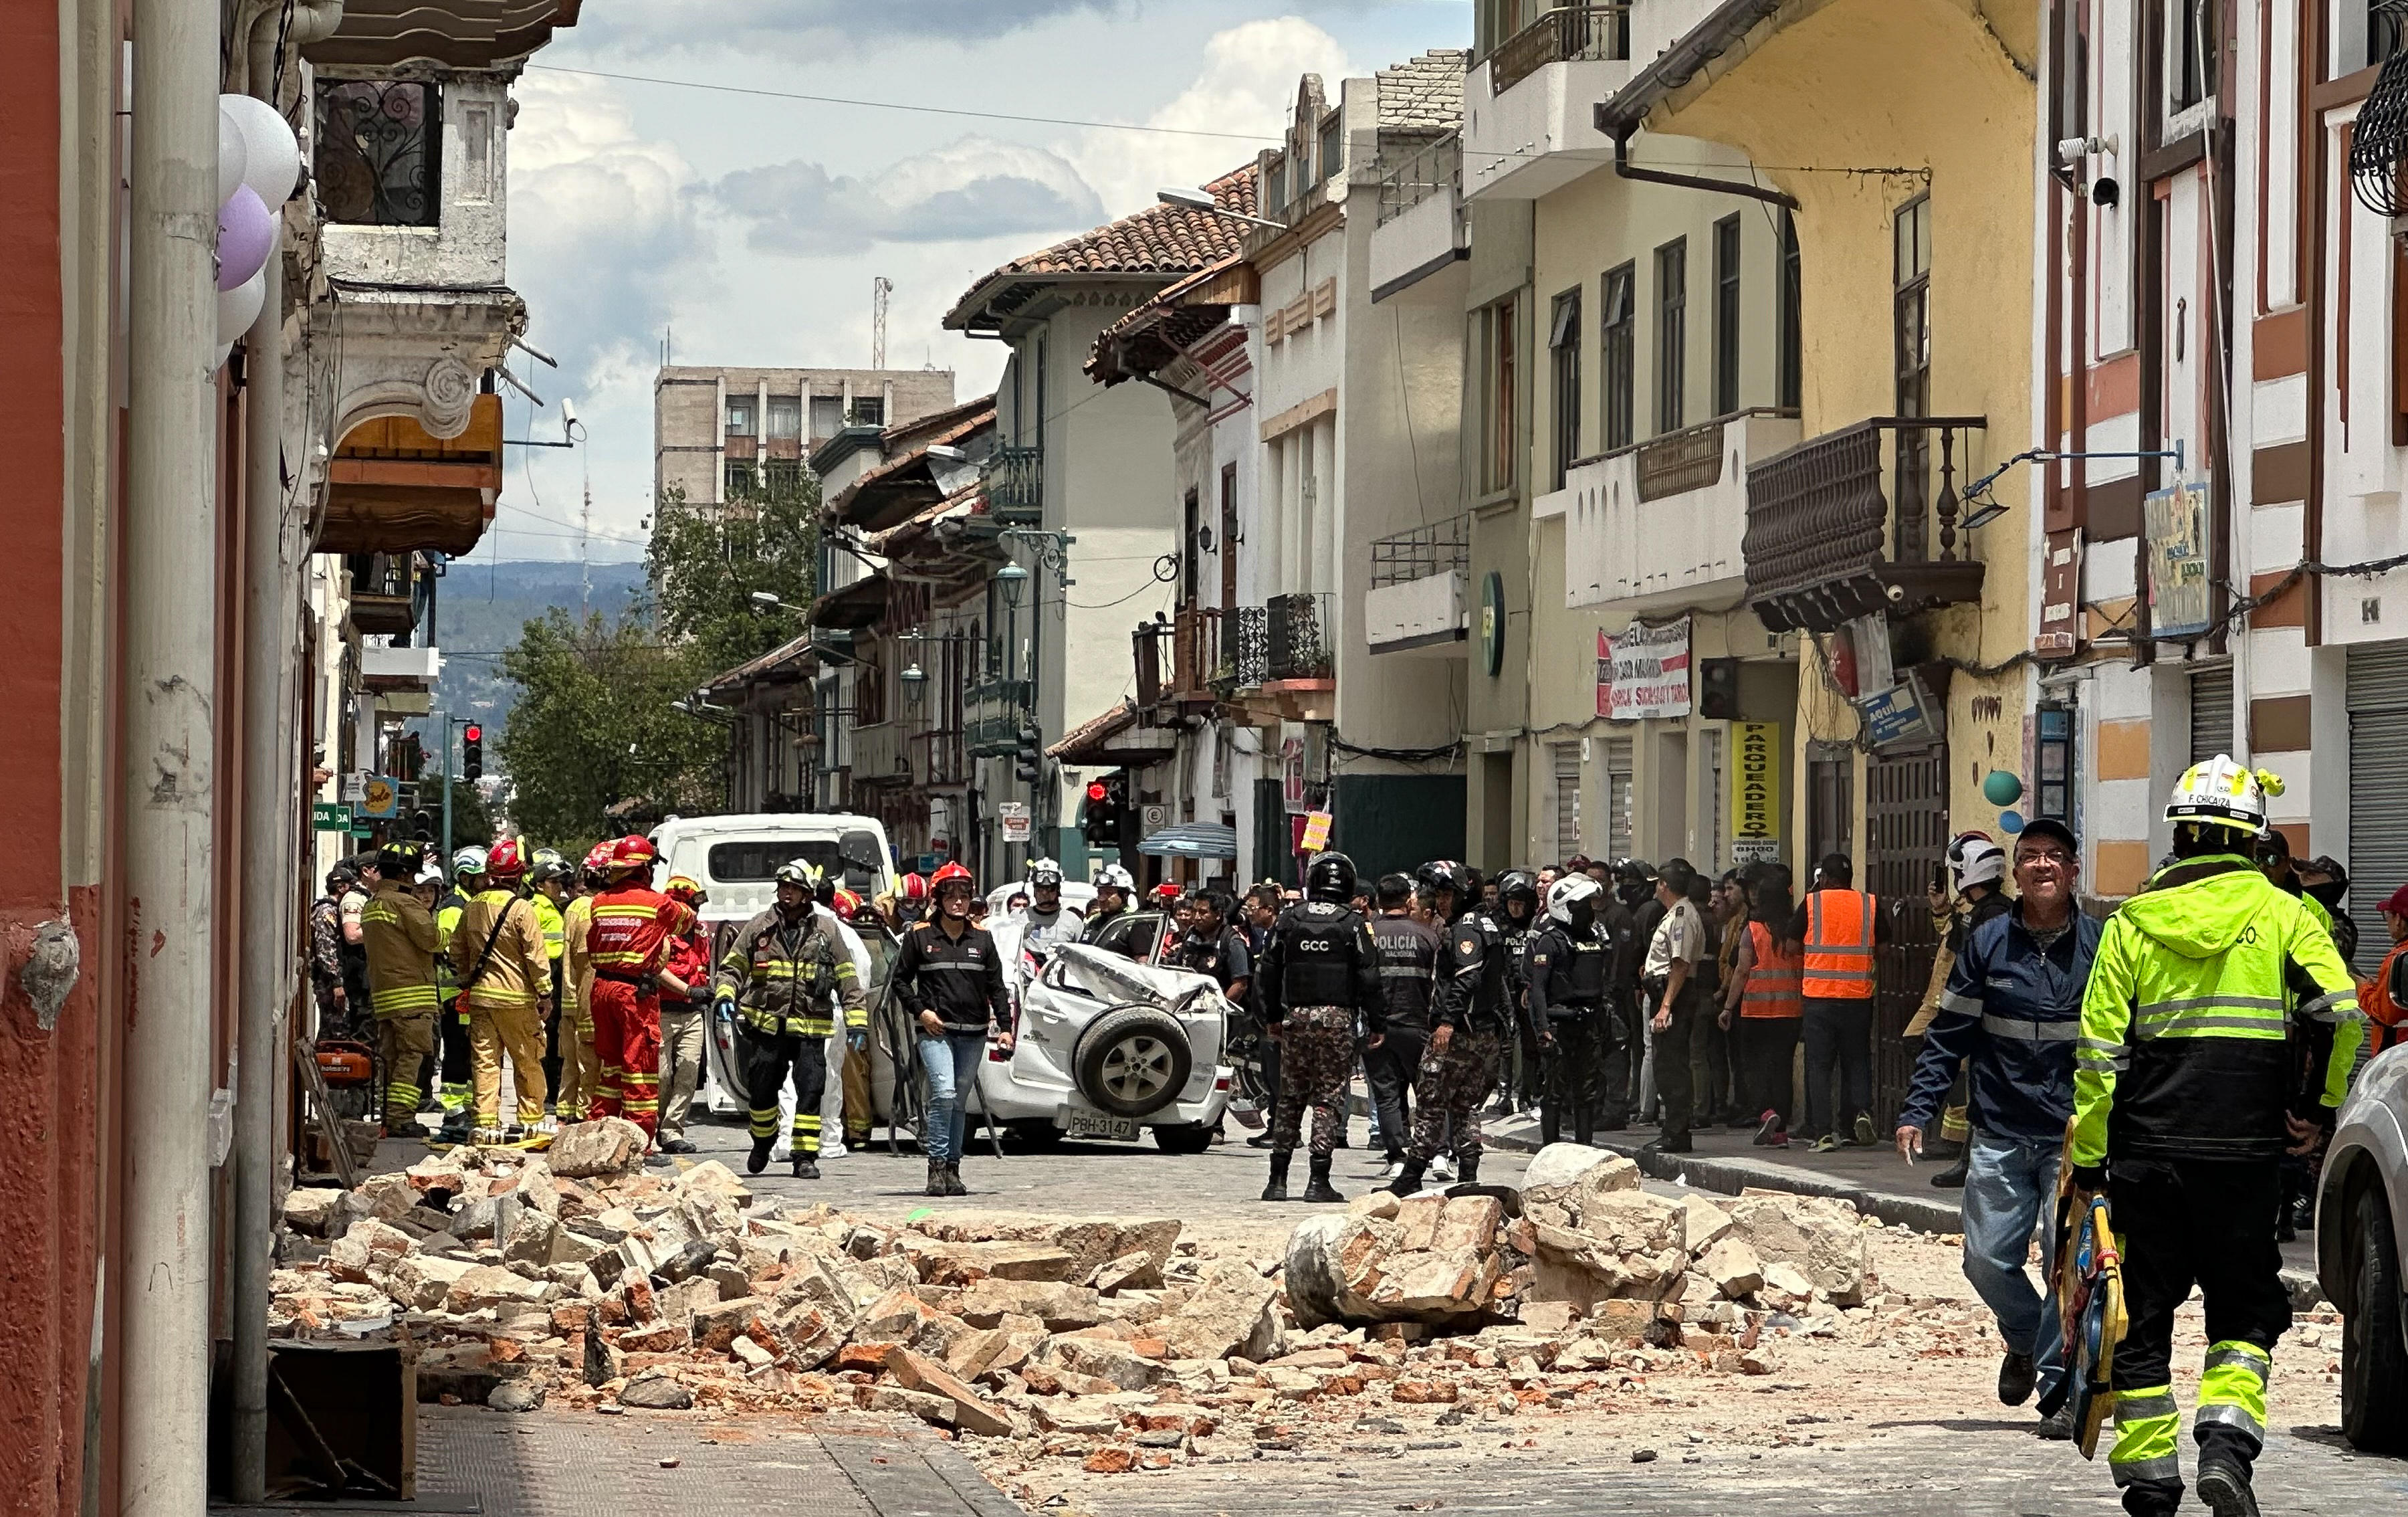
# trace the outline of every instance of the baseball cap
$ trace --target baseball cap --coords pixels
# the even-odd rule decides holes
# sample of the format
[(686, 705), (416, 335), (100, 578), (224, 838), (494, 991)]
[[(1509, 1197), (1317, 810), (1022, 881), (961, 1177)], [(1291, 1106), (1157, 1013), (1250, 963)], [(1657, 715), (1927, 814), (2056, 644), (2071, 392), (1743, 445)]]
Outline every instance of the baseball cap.
[(2048, 838), (2060, 844), (2078, 858), (2080, 845), (2074, 833), (2067, 824), (2055, 818), (2041, 817), (2028, 820), (2018, 835), (2018, 841), (2027, 838)]

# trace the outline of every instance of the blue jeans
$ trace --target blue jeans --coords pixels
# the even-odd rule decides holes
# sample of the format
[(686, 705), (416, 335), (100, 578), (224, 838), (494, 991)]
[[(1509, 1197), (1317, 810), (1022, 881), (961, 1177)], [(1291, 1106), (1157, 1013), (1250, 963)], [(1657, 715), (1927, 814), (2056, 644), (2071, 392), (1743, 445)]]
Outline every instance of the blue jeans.
[(2028, 1268), (2029, 1245), (2057, 1195), (2062, 1141), (2025, 1141), (1975, 1133), (1971, 1135), (1967, 1177), (1961, 1202), (1964, 1229), (1963, 1272), (1999, 1321), (2000, 1334), (2010, 1351), (2028, 1353), (2037, 1362), (2039, 1395), (2045, 1402), (2065, 1375), (2059, 1319), (2054, 1305), (2036, 1289)]
[(958, 1164), (963, 1155), (967, 1099), (986, 1052), (987, 1035), (982, 1032), (918, 1036), (918, 1055), (926, 1077), (927, 1094), (923, 1143), (928, 1159)]

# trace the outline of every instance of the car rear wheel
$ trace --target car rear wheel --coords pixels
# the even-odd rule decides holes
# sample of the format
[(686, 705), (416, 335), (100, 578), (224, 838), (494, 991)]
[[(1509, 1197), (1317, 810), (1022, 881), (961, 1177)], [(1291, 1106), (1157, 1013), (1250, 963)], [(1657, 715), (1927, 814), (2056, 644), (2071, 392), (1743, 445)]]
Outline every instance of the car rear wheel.
[(2408, 1452), (2408, 1424), (2399, 1413), (2408, 1403), (2408, 1346), (2402, 1339), (2402, 1287), (2398, 1250), (2382, 1186), (2368, 1182), (2358, 1189), (2349, 1220), (2350, 1300), (2345, 1303), (2342, 1379), (2343, 1433), (2355, 1448), (2386, 1455)]
[(1210, 1124), (1184, 1124), (1181, 1125), (1157, 1125), (1151, 1130), (1157, 1147), (1167, 1153), (1180, 1155), (1191, 1155), (1204, 1153), (1211, 1145), (1214, 1130)]
[(1078, 1089), (1094, 1105), (1113, 1115), (1133, 1118), (1146, 1117), (1173, 1102), (1189, 1080), (1193, 1057), (1186, 1034), (1175, 1018), (1153, 1006), (1130, 1005), (1108, 1011), (1090, 1024), (1076, 1045), (1072, 1062)]

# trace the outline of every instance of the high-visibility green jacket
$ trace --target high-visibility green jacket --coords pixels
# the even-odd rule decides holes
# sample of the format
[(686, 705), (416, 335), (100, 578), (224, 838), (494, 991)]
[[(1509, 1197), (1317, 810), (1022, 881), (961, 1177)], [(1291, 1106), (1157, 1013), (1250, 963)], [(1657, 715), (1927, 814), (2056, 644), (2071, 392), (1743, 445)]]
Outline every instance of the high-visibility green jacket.
[[(2111, 1155), (2252, 1158), (2277, 1156), (2289, 1143), (2285, 1116), (2315, 1120), (2343, 1099), (2363, 1030), (2355, 984), (2325, 928), (2300, 901), (2272, 885), (2244, 857), (2215, 855), (2184, 860), (2163, 871), (2115, 912), (2104, 928), (2085, 995), (2076, 1066), (2071, 1163), (2096, 1166)], [(2320, 1055), (2321, 1076), (2303, 1093), (2295, 1073), (2301, 1057)]]
[(446, 946), (436, 955), (436, 966), (438, 992), (447, 1004), (456, 998), (458, 988), (447, 947), (456, 931), (467, 900), (456, 888), (446, 891), (437, 901), (434, 914), (439, 938)]
[(565, 946), (565, 923), (561, 907), (539, 889), (531, 897), (547, 954), (551, 959), (557, 960), (563, 956)]
[(774, 906), (746, 922), (722, 957), (715, 980), (717, 995), (734, 998), (746, 1023), (762, 1033), (824, 1038), (835, 1032), (833, 1010), (840, 1003), (848, 1028), (867, 1028), (867, 1006), (853, 963), (831, 924), (807, 906), (799, 921), (788, 921)]

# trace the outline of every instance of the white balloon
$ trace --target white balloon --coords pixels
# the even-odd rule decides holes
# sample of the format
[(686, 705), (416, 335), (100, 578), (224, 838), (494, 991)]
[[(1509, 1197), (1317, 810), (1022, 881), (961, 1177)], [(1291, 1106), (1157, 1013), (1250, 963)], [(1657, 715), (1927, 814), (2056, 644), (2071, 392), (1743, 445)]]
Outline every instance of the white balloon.
[(222, 95), (220, 109), (220, 138), (218, 149), (217, 204), (222, 205), (244, 181), (247, 160), (246, 141), (239, 120), (227, 108), (225, 102), (237, 96)]
[(291, 198), (299, 182), (300, 161), (297, 142), (291, 128), (279, 112), (265, 102), (245, 94), (221, 95), (222, 109), (237, 122), (246, 157), (241, 178), (273, 212)]
[(240, 285), (217, 295), (217, 336), (222, 344), (231, 345), (241, 339), (259, 315), (264, 302), (265, 272), (264, 267)]
[(222, 345), (212, 368), (212, 373), (222, 368), (230, 357), (234, 345), (231, 341)]

